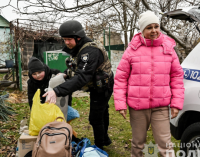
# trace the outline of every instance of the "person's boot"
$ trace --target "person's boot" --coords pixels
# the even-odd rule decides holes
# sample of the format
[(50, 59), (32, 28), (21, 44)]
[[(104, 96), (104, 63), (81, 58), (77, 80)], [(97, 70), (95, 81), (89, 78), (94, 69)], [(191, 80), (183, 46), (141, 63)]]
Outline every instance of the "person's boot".
[(104, 138), (104, 146), (107, 146), (111, 144), (113, 142), (111, 140), (108, 136)]
[(111, 144), (112, 142), (108, 135), (109, 120), (109, 114), (108, 110), (109, 106), (107, 109), (107, 111), (105, 111), (104, 122), (104, 146), (107, 146)]
[(108, 135), (108, 125), (103, 127), (105, 128), (104, 131), (105, 131), (104, 136), (104, 146), (107, 146), (111, 144), (112, 142)]
[(103, 150), (104, 142), (104, 126), (102, 125), (96, 125), (92, 126), (93, 128), (94, 138), (94, 142), (96, 146)]

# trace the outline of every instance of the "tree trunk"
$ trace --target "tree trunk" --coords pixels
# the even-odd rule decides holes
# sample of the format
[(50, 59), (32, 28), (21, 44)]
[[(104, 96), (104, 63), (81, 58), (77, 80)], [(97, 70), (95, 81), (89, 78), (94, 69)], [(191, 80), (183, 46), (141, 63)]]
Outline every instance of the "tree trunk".
[(124, 3), (123, 5), (123, 11), (124, 25), (124, 30), (125, 28), (124, 32), (124, 36), (125, 46), (124, 45), (125, 49), (128, 47), (128, 42), (127, 29), (127, 16), (126, 11), (127, 7)]

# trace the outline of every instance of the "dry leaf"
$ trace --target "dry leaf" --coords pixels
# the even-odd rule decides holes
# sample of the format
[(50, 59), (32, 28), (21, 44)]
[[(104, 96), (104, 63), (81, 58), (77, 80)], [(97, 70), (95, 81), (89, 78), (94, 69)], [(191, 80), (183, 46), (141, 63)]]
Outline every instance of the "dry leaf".
[(11, 127), (10, 130), (16, 130), (18, 128), (14, 127)]
[(151, 125), (148, 130), (148, 131), (151, 130)]
[(2, 151), (0, 148), (0, 154), (6, 153), (4, 152), (6, 151)]
[(13, 135), (8, 136), (11, 138), (12, 138), (16, 137)]
[(6, 129), (2, 129), (1, 131), (2, 133), (6, 133), (8, 131)]
[(7, 156), (7, 157), (11, 157), (12, 152), (10, 152)]
[(130, 144), (125, 144), (124, 148), (128, 148), (128, 145)]
[(2, 151), (6, 149), (6, 147), (4, 145), (2, 148)]

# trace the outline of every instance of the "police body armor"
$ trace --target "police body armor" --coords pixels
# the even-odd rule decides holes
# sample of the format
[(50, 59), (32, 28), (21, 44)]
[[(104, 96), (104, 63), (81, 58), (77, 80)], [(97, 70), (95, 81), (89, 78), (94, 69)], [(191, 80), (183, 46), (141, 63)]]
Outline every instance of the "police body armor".
[[(66, 63), (69, 69), (69, 76), (72, 77), (72, 75), (71, 74), (77, 70), (77, 64), (78, 56), (83, 49), (88, 46), (96, 47), (96, 48), (100, 49), (104, 57), (104, 61), (96, 70), (95, 75), (91, 81), (84, 86), (82, 88), (83, 91), (88, 91), (88, 89), (92, 87), (96, 88), (100, 92), (105, 90), (110, 87), (110, 81), (111, 77), (113, 77), (112, 71), (111, 70), (111, 66), (112, 68), (110, 61), (109, 61), (107, 52), (104, 47), (101, 43), (92, 42), (88, 42), (84, 44), (79, 51), (76, 56), (72, 58), (72, 57), (66, 59)], [(95, 84), (92, 83), (94, 82)]]

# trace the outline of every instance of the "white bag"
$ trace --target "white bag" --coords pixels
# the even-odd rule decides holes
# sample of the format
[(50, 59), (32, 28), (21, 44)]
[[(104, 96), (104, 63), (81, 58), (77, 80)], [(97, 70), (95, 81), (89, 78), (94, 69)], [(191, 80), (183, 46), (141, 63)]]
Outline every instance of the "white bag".
[[(64, 97), (57, 97), (56, 101), (56, 105), (60, 108), (63, 113), (66, 120), (67, 122), (67, 117), (68, 105), (68, 101), (69, 97), (68, 95)], [(63, 74), (58, 74), (60, 75), (57, 75), (51, 78), (49, 82), (49, 86), (48, 89), (45, 89), (46, 93), (48, 91), (52, 91), (54, 87), (55, 87), (65, 82), (64, 75), (65, 74), (61, 75)], [(46, 98), (47, 100), (47, 97)]]

